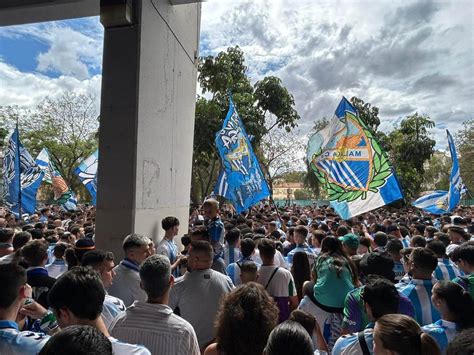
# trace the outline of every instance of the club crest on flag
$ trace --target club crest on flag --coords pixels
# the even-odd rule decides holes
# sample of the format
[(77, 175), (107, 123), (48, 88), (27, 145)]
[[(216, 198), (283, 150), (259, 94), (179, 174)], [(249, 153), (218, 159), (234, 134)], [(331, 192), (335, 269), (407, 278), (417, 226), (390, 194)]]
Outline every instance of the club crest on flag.
[(339, 105), (335, 119), (324, 129), (312, 136), (309, 144), (308, 159), (319, 181), (328, 188), (329, 200), (345, 201), (349, 202), (360, 198), (365, 199), (368, 191), (377, 193), (392, 174), (390, 163), (369, 130), (365, 129), (352, 106), (348, 102), (346, 106)]
[(244, 127), (231, 99), (230, 101), (229, 110), (221, 130), (217, 132), (215, 139), (215, 143), (222, 162), (222, 170), (215, 188), (215, 194), (222, 196), (232, 202), (238, 213), (254, 205), (269, 195), (269, 190), (259, 166), (257, 158), (254, 153)]

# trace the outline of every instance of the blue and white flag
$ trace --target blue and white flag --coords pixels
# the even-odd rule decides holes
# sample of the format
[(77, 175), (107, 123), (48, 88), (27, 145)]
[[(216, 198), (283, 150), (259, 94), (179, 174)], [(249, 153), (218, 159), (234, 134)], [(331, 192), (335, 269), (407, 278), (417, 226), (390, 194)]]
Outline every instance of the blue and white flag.
[(66, 210), (75, 210), (77, 206), (77, 200), (74, 192), (70, 189), (54, 163), (50, 158), (49, 151), (44, 147), (37, 157), (36, 162), (40, 168), (44, 171), (44, 181), (52, 186), (54, 194), (54, 203), (59, 205)]
[(449, 131), (447, 131), (447, 135), (452, 164), (450, 179), (450, 184), (449, 191), (434, 191), (434, 192), (419, 198), (413, 202), (413, 206), (421, 209), (428, 213), (441, 215), (440, 214), (448, 213), (455, 209), (459, 203), (462, 195), (466, 190), (461, 178), (456, 149), (453, 139)]
[(21, 205), (21, 214), (26, 213), (31, 214), (35, 213), (37, 190), (41, 184), (44, 173), (36, 163), (27, 150), (23, 146), (19, 140), (19, 133), (17, 127), (10, 137), (3, 162), (3, 168), (4, 174), (3, 178), (4, 190), (4, 197), (7, 206), (14, 214), (19, 215)]
[(96, 206), (97, 190), (97, 179), (98, 157), (98, 149), (93, 154), (84, 160), (74, 171), (74, 172), (85, 186), (89, 192), (92, 198), (92, 204)]
[(259, 165), (257, 158), (254, 153), (248, 136), (231, 98), (228, 112), (221, 130), (216, 133), (215, 143), (217, 148), (222, 162), (222, 170), (219, 176), (218, 182), (215, 187), (214, 193), (224, 197), (230, 201), (238, 213), (244, 211), (270, 195), (269, 189)]
[(329, 203), (344, 220), (404, 198), (392, 167), (385, 153), (365, 124), (359, 117), (355, 108), (343, 97), (336, 110), (335, 115), (327, 127), (310, 137), (307, 150), (307, 159), (319, 182), (327, 190)]

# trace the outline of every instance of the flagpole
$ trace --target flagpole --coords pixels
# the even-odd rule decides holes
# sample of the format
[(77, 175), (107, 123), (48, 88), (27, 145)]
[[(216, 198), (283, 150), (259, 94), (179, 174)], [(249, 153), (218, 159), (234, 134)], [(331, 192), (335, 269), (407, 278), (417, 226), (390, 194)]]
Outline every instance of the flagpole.
[(21, 163), (20, 148), (19, 146), (20, 144), (18, 124), (18, 119), (17, 117), (16, 126), (17, 133), (16, 150), (16, 155), (18, 158), (19, 165), (18, 168), (18, 175), (19, 173), (18, 182), (18, 208), (19, 218), (21, 221), (22, 217), (22, 199), (21, 178)]

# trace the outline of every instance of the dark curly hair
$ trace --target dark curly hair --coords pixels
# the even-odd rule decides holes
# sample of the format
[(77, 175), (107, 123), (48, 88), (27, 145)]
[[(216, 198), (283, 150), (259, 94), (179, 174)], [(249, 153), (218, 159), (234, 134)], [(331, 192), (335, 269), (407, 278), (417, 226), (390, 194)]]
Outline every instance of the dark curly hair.
[(249, 283), (241, 285), (223, 297), (215, 322), (217, 337), (216, 336), (217, 349), (223, 352), (227, 355), (261, 355), (263, 351), (270, 333), (277, 324), (279, 311), (273, 300), (259, 283), (249, 282)]

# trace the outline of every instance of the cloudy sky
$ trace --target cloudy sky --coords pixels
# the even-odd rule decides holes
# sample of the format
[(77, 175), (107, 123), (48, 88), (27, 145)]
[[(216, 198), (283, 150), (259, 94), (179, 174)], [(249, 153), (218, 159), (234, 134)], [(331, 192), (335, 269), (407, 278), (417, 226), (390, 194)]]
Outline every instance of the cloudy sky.
[[(212, 0), (202, 5), (201, 55), (215, 54), (229, 46), (238, 45), (244, 50), (250, 77), (254, 82), (268, 75), (278, 75), (294, 96), (297, 108), (301, 116), (300, 130), (307, 133), (314, 121), (324, 116), (331, 117), (342, 95), (349, 98), (355, 95), (379, 107), (382, 127), (387, 132), (405, 116), (416, 112), (429, 114), (438, 126), (433, 132), (441, 149), (446, 147), (445, 128), (456, 131), (462, 122), (474, 117), (474, 0), (433, 1), (416, 1), (374, 0), (370, 1), (262, 0), (243, 1), (233, 0)], [(47, 95), (57, 95), (64, 90), (75, 90), (93, 93), (99, 97), (100, 91), (103, 30), (97, 17), (73, 20), (0, 28), (0, 105), (11, 104), (33, 106)]]

